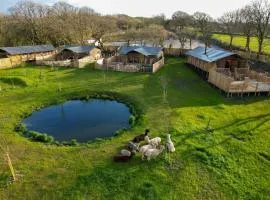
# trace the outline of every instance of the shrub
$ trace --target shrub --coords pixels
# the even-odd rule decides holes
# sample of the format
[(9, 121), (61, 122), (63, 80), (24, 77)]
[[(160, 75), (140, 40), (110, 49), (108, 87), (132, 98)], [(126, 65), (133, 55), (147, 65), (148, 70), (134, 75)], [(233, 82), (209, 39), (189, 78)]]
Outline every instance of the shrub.
[(54, 142), (54, 138), (51, 136), (49, 136), (46, 134), (39, 133), (35, 131), (29, 131), (27, 135), (30, 138), (35, 141), (46, 143), (52, 143)]
[(132, 128), (135, 124), (136, 122), (136, 117), (133, 115), (132, 114), (129, 118), (129, 123)]
[(21, 123), (20, 123), (16, 125), (14, 129), (15, 131), (20, 133), (25, 134), (26, 131), (27, 133), (27, 128), (25, 124)]
[(61, 142), (62, 145), (69, 146), (77, 146), (79, 144), (76, 139), (73, 139), (69, 141), (65, 141)]
[(70, 142), (70, 145), (73, 146), (77, 146), (79, 144), (76, 139), (72, 139)]

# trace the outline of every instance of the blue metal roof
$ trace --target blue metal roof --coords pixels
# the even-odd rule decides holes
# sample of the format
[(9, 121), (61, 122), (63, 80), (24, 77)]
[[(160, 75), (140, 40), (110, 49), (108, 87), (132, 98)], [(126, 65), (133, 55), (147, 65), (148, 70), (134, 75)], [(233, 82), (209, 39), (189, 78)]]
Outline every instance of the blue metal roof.
[(0, 47), (0, 51), (1, 50), (11, 55), (18, 55), (25, 54), (38, 53), (45, 52), (54, 51), (55, 49), (53, 45), (36, 45), (32, 46), (26, 46), (10, 47)]
[(75, 53), (83, 53), (87, 54), (93, 49), (97, 47), (93, 46), (86, 45), (84, 46), (66, 46), (62, 49), (64, 50), (68, 50), (71, 51)]
[(140, 46), (122, 46), (120, 50), (120, 54), (123, 55), (127, 55), (129, 53), (134, 51), (144, 55), (147, 56), (157, 56), (162, 52), (162, 48), (158, 47), (154, 47)]
[(207, 62), (214, 62), (226, 57), (228, 57), (232, 55), (236, 55), (235, 53), (228, 51), (220, 49), (212, 48), (207, 48), (206, 53), (205, 55), (205, 48), (203, 47), (199, 47), (197, 48), (196, 48), (187, 52), (186, 51), (186, 55), (192, 56), (198, 58)]

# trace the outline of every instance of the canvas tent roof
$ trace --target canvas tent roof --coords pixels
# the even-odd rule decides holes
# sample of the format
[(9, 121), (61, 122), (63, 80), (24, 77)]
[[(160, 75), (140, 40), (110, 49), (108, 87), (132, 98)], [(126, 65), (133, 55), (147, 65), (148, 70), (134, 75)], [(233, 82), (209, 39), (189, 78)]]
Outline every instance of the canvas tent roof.
[(81, 54), (82, 53), (88, 54), (92, 49), (97, 48), (94, 46), (84, 45), (86, 46), (67, 46), (63, 48), (63, 50), (67, 50), (71, 51), (75, 53)]
[(10, 55), (19, 55), (23, 54), (40, 53), (45, 52), (54, 51), (55, 49), (53, 45), (35, 45), (33, 46), (27, 46), (9, 47), (0, 47), (0, 51), (3, 51), (9, 54)]
[(138, 46), (122, 46), (120, 50), (120, 54), (123, 55), (127, 55), (129, 53), (134, 51), (144, 55), (147, 56), (157, 56), (161, 53), (162, 49), (163, 48), (158, 47), (154, 47)]
[(220, 59), (228, 57), (232, 55), (236, 55), (235, 53), (228, 51), (220, 49), (211, 48), (207, 48), (206, 55), (205, 52), (205, 48), (203, 47), (200, 47), (196, 48), (187, 52), (186, 55), (192, 56), (198, 58), (207, 62), (214, 62), (220, 60)]

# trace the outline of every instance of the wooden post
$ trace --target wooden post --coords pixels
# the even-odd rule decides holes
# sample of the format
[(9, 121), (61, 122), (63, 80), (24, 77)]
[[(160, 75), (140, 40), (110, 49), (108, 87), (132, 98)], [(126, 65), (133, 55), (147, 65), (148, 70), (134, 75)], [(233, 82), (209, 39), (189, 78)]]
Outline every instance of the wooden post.
[(255, 95), (256, 97), (257, 95), (258, 83), (258, 81), (256, 84)]
[(8, 152), (6, 152), (6, 155), (8, 163), (9, 168), (13, 178), (13, 181), (16, 181), (16, 178), (15, 171), (12, 164), (10, 157)]
[(258, 92), (257, 94), (259, 86), (259, 82), (257, 82), (256, 85), (255, 96), (257, 96)]
[[(9, 149), (6, 141), (4, 137), (3, 139), (0, 140), (1, 141), (5, 144), (1, 145), (3, 144), (0, 144), (0, 151), (1, 151), (5, 154), (8, 164), (10, 171), (12, 175), (13, 181), (16, 181), (16, 178), (15, 171), (12, 164), (9, 154)], [(4, 145), (6, 146), (4, 149)]]
[(241, 99), (243, 96), (245, 84), (245, 82), (243, 82), (241, 94)]

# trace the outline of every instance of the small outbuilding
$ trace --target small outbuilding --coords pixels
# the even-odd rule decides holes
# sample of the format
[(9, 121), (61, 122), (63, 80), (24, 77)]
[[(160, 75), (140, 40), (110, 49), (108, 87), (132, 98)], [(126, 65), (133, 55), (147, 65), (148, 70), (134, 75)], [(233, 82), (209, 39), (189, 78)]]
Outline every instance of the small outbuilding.
[(100, 49), (94, 46), (84, 45), (86, 46), (66, 46), (62, 49), (58, 55), (57, 54), (56, 60), (68, 60), (68, 59), (72, 60), (76, 60), (81, 59), (85, 57), (89, 57), (94, 60), (97, 60), (101, 58), (102, 57)]
[(0, 47), (0, 69), (3, 68), (9, 68), (20, 64), (23, 62), (28, 61), (32, 61), (45, 59), (54, 55), (55, 55), (56, 51), (53, 45), (36, 45), (32, 46), (28, 46), (8, 47)]
[(87, 45), (83, 46), (65, 46), (60, 50), (58, 54), (56, 54), (53, 58), (41, 60), (35, 63), (38, 65), (56, 66), (61, 67), (69, 67), (82, 68), (86, 66), (91, 63), (95, 63), (94, 62), (102, 57), (101, 50), (94, 46)]

